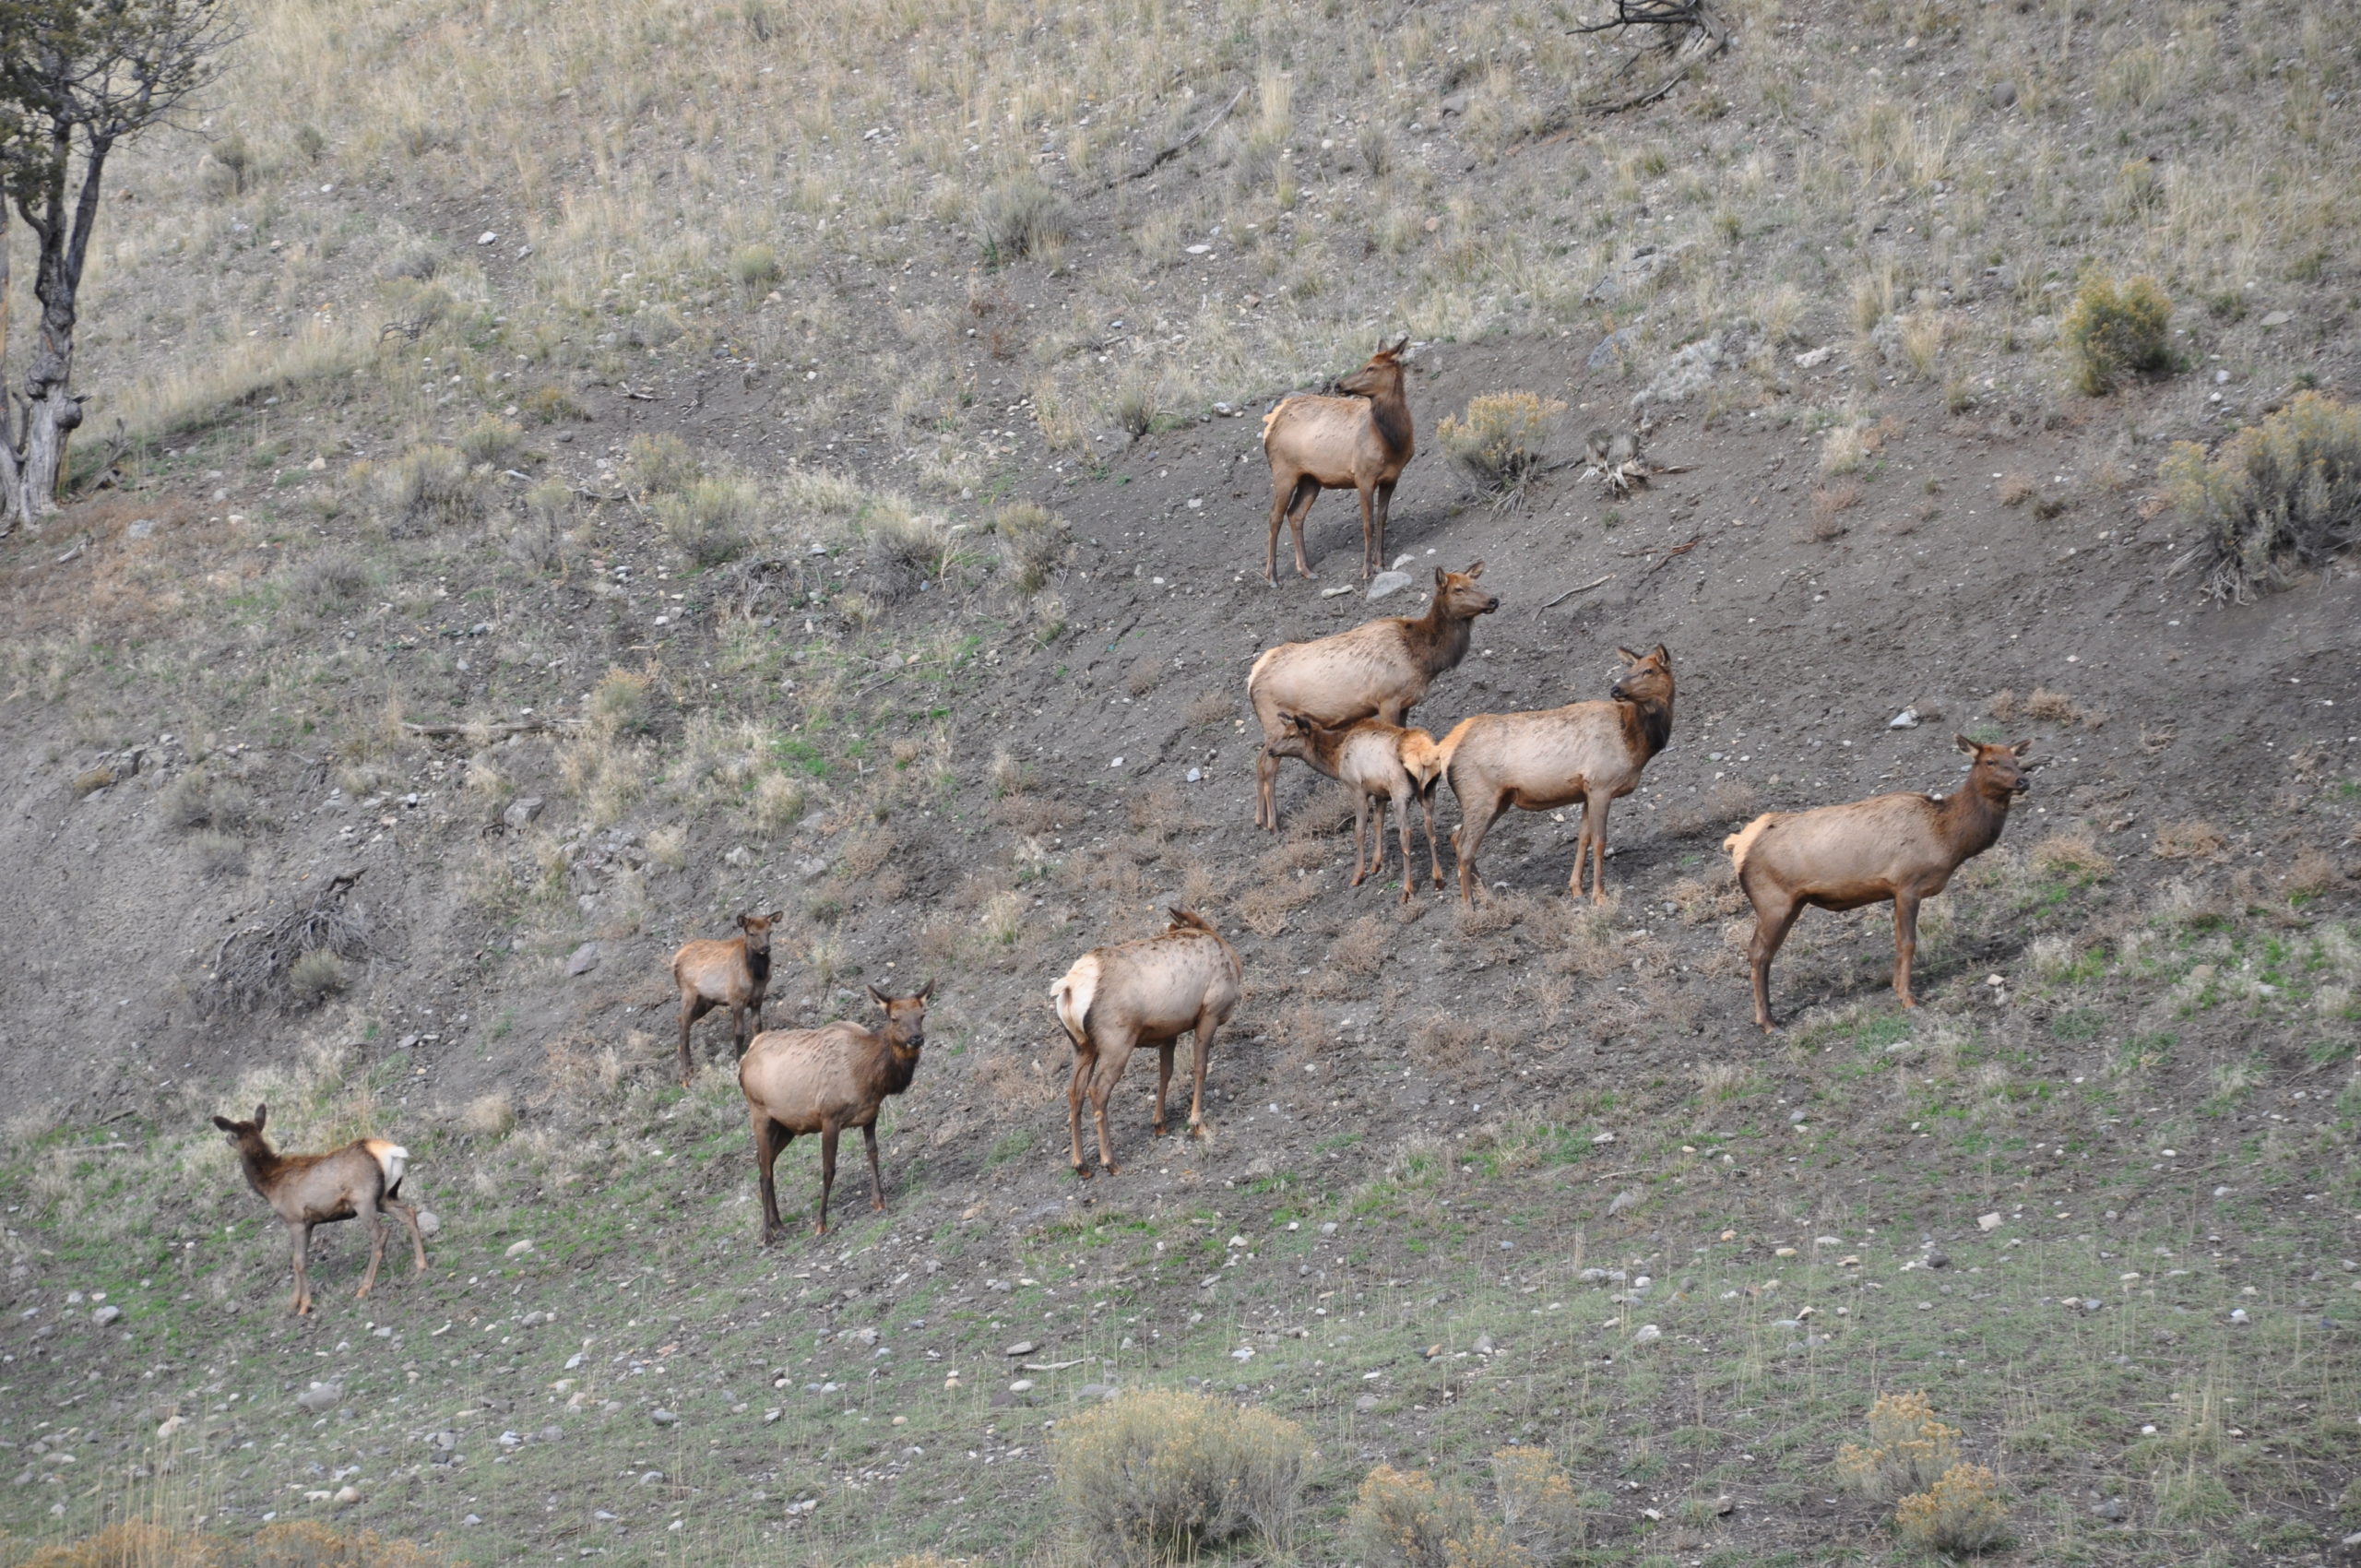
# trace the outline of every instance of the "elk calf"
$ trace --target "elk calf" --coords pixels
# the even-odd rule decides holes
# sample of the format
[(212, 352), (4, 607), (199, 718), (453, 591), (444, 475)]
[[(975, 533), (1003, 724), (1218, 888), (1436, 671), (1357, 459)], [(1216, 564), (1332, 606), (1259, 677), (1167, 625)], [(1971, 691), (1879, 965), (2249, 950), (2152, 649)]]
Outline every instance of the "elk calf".
[(1434, 678), (1462, 662), (1470, 643), (1473, 619), (1499, 608), (1499, 599), (1477, 585), (1485, 565), (1479, 560), (1459, 574), (1437, 568), (1433, 599), (1420, 616), (1379, 618), (1327, 638), (1274, 646), (1254, 660), (1247, 689), (1266, 744), (1257, 762), (1257, 826), (1278, 828), (1275, 785), (1280, 758), (1271, 750), (1291, 732), (1278, 719), (1282, 709), (1338, 728), (1372, 716), (1390, 725), (1400, 725), (1408, 709), (1423, 699)]
[(276, 1153), (263, 1135), (268, 1107), (261, 1103), (251, 1122), (236, 1122), (216, 1115), (212, 1120), (239, 1155), (248, 1184), (268, 1204), (291, 1231), (295, 1293), (291, 1310), (298, 1314), (310, 1313), (313, 1301), (306, 1270), (307, 1243), (314, 1226), (369, 1215), (372, 1247), (367, 1272), (355, 1296), (366, 1298), (375, 1282), (384, 1253), (386, 1232), (375, 1218), (381, 1213), (392, 1213), (406, 1228), (413, 1243), (416, 1269), (422, 1272), (428, 1265), (415, 1208), (396, 1200), (409, 1158), (407, 1149), (382, 1138), (361, 1139), (326, 1154), (288, 1156)]
[(744, 934), (730, 940), (694, 940), (679, 948), (671, 962), (671, 972), (680, 998), (678, 1063), (683, 1086), (691, 1082), (690, 1032), (693, 1023), (716, 1007), (728, 1007), (735, 1052), (742, 1060), (752, 1036), (762, 1031), (762, 1011), (770, 977), (772, 928), (784, 913), (776, 909), (765, 916), (742, 912), (735, 921)]
[(1896, 953), (1892, 986), (1904, 1009), (1916, 1006), (1910, 984), (1918, 905), (1943, 890), (1959, 864), (1990, 848), (2001, 836), (2013, 798), (2027, 789), (2023, 761), (2032, 744), (1981, 745), (1957, 735), (1953, 743), (1975, 759), (1963, 787), (1940, 801), (1920, 793), (1893, 793), (1800, 813), (1762, 814), (1726, 840), (1739, 883), (1758, 918), (1750, 953), (1756, 1024), (1767, 1032), (1775, 1027), (1768, 1001), (1771, 962), (1806, 906), (1843, 911), (1880, 901), (1892, 901)]
[(1568, 893), (1580, 897), (1586, 854), (1593, 862), (1593, 900), (1602, 903), (1608, 804), (1636, 789), (1646, 763), (1669, 742), (1676, 686), (1667, 649), (1660, 644), (1646, 656), (1618, 648), (1628, 668), (1613, 687), (1611, 700), (1582, 702), (1546, 711), (1474, 716), (1462, 721), (1442, 742), (1446, 774), (1462, 809), (1462, 822), (1453, 836), (1462, 898), (1471, 906), (1481, 879), (1476, 858), (1490, 824), (1509, 806), (1537, 812), (1581, 802), (1584, 815)]
[[(1272, 755), (1299, 757), (1320, 772), (1347, 784), (1354, 803), (1356, 863), (1352, 885), (1358, 887), (1370, 873), (1382, 873), (1385, 859), (1385, 809), (1389, 800), (1395, 812), (1404, 865), (1402, 902), (1410, 902), (1416, 882), (1409, 807), (1415, 799), (1424, 810), (1433, 885), (1443, 887), (1432, 810), (1433, 789), (1442, 773), (1442, 751), (1428, 732), (1368, 719), (1344, 728), (1330, 728), (1309, 717), (1282, 710), (1278, 719), (1294, 732), (1268, 748)], [(1370, 801), (1377, 802), (1375, 836), (1368, 835)]]
[(1080, 1104), (1086, 1087), (1094, 1105), (1100, 1165), (1109, 1176), (1120, 1173), (1112, 1158), (1107, 1117), (1108, 1098), (1136, 1046), (1149, 1043), (1160, 1051), (1152, 1134), (1160, 1137), (1166, 1133), (1165, 1103), (1179, 1035), (1194, 1033), (1193, 1087), (1189, 1122), (1192, 1136), (1206, 1136), (1202, 1103), (1213, 1039), (1240, 998), (1242, 970), (1237, 951), (1200, 915), (1175, 908), (1168, 931), (1151, 938), (1094, 950), (1078, 959), (1052, 989), (1051, 999), (1075, 1054), (1069, 1091), (1071, 1163), (1077, 1177), (1089, 1178), (1080, 1136)]
[(1283, 520), (1291, 530), (1296, 569), (1303, 579), (1316, 576), (1306, 557), (1303, 538), (1304, 517), (1323, 488), (1354, 488), (1358, 494), (1364, 536), (1361, 578), (1367, 582), (1382, 564), (1387, 515), (1398, 478), (1415, 453), (1413, 421), (1404, 392), (1405, 374), (1400, 356), (1409, 342), (1406, 337), (1390, 348), (1380, 348), (1362, 369), (1335, 384), (1343, 396), (1297, 395), (1281, 399), (1264, 418), (1262, 435), (1273, 483), (1264, 581), (1275, 586), (1276, 543)]
[(884, 1028), (872, 1031), (846, 1020), (812, 1029), (767, 1031), (756, 1036), (739, 1064), (739, 1079), (751, 1116), (763, 1209), (763, 1244), (769, 1245), (784, 1233), (776, 1195), (774, 1168), (778, 1153), (798, 1134), (817, 1133), (821, 1138), (822, 1194), (813, 1233), (825, 1234), (840, 1131), (858, 1126), (863, 1135), (872, 1177), (872, 1207), (885, 1210), (874, 1123), (885, 1099), (907, 1091), (914, 1078), (924, 1043), (925, 1008), (932, 989), (931, 980), (910, 996), (888, 997), (872, 986), (869, 994), (885, 1011)]

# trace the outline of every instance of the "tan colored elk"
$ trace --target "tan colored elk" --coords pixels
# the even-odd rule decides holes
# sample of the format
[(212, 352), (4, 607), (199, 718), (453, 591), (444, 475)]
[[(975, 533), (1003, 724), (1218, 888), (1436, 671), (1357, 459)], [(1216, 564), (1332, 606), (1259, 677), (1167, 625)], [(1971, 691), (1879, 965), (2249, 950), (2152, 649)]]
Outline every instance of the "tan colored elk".
[[(1432, 808), (1433, 789), (1445, 761), (1441, 748), (1429, 732), (1367, 718), (1347, 727), (1328, 727), (1309, 717), (1282, 709), (1278, 717), (1293, 731), (1268, 748), (1275, 756), (1301, 758), (1319, 772), (1345, 783), (1354, 804), (1356, 861), (1352, 885), (1360, 886), (1369, 874), (1382, 873), (1385, 860), (1385, 807), (1390, 801), (1396, 815), (1404, 868), (1402, 903), (1410, 902), (1415, 885), (1410, 806), (1414, 799), (1424, 810), (1433, 886), (1443, 887)], [(1368, 835), (1371, 801), (1376, 802), (1376, 834)]]
[(323, 1155), (282, 1155), (273, 1150), (262, 1133), (267, 1119), (267, 1104), (257, 1104), (252, 1122), (237, 1122), (217, 1115), (211, 1119), (238, 1154), (249, 1186), (270, 1206), (291, 1232), (295, 1293), (291, 1310), (298, 1315), (311, 1313), (313, 1301), (305, 1264), (312, 1228), (367, 1215), (371, 1235), (371, 1260), (355, 1297), (366, 1298), (375, 1283), (384, 1254), (386, 1232), (376, 1217), (391, 1213), (407, 1229), (413, 1243), (416, 1271), (424, 1271), (428, 1265), (415, 1208), (396, 1200), (409, 1156), (404, 1147), (382, 1138), (361, 1139)]
[(1107, 1116), (1107, 1100), (1134, 1049), (1145, 1043), (1159, 1049), (1159, 1066), (1152, 1133), (1160, 1138), (1167, 1131), (1165, 1104), (1179, 1035), (1194, 1032), (1193, 1087), (1188, 1125), (1192, 1137), (1208, 1135), (1202, 1105), (1213, 1039), (1240, 998), (1242, 971), (1238, 953), (1208, 922), (1192, 911), (1172, 909), (1169, 929), (1155, 937), (1094, 950), (1078, 959), (1050, 993), (1075, 1055), (1069, 1092), (1071, 1159), (1077, 1177), (1089, 1178), (1080, 1135), (1080, 1106), (1086, 1088), (1094, 1107), (1100, 1165), (1109, 1176), (1121, 1173), (1112, 1157)]
[(1766, 1032), (1775, 1028), (1769, 1003), (1770, 965), (1805, 907), (1849, 910), (1880, 901), (1892, 901), (1896, 956), (1892, 985), (1904, 1009), (1916, 1006), (1910, 983), (1919, 904), (1942, 891), (1960, 864), (1990, 848), (2001, 836), (2013, 798), (2027, 789), (2025, 757), (2032, 742), (1984, 745), (1956, 735), (1953, 743), (1975, 758), (1963, 787), (1945, 799), (1904, 791), (1799, 813), (1765, 813), (1724, 841), (1758, 921), (1749, 952), (1756, 1022)]
[(1405, 395), (1402, 355), (1409, 341), (1406, 336), (1390, 348), (1380, 347), (1362, 369), (1335, 384), (1342, 396), (1302, 394), (1282, 398), (1264, 419), (1263, 441), (1273, 483), (1264, 581), (1275, 586), (1276, 544), (1283, 521), (1291, 530), (1296, 569), (1303, 579), (1316, 576), (1304, 553), (1304, 517), (1323, 488), (1354, 488), (1358, 495), (1364, 539), (1361, 578), (1368, 581), (1382, 564), (1387, 515), (1398, 479), (1415, 453), (1413, 421)]
[(1456, 726), (1442, 742), (1446, 772), (1463, 815), (1453, 836), (1461, 896), (1471, 907), (1481, 878), (1477, 861), (1483, 838), (1497, 817), (1510, 806), (1537, 812), (1581, 802), (1583, 816), (1569, 894), (1581, 896), (1586, 855), (1592, 862), (1592, 897), (1602, 904), (1608, 804), (1637, 788), (1644, 766), (1667, 743), (1673, 721), (1675, 683), (1667, 650), (1660, 644), (1645, 656), (1618, 648), (1628, 668), (1613, 687), (1611, 700), (1580, 702), (1550, 710), (1472, 716)]
[(1257, 658), (1249, 675), (1248, 694), (1264, 734), (1264, 747), (1257, 761), (1257, 825), (1275, 830), (1279, 825), (1275, 788), (1280, 758), (1271, 750), (1291, 732), (1278, 719), (1283, 709), (1336, 728), (1370, 717), (1397, 727), (1439, 675), (1459, 665), (1468, 648), (1474, 618), (1498, 609), (1500, 600), (1477, 585), (1485, 565), (1479, 559), (1462, 573), (1436, 569), (1434, 595), (1423, 615), (1378, 618), (1343, 633), (1311, 641), (1276, 645)]
[(825, 1234), (840, 1131), (850, 1126), (861, 1130), (872, 1179), (872, 1208), (885, 1210), (875, 1124), (884, 1101), (908, 1089), (920, 1062), (927, 1002), (932, 989), (931, 980), (909, 996), (888, 997), (872, 985), (868, 992), (885, 1013), (884, 1028), (873, 1031), (842, 1019), (813, 1029), (766, 1031), (756, 1036), (739, 1064), (739, 1082), (750, 1111), (763, 1211), (762, 1243), (769, 1245), (784, 1233), (776, 1195), (774, 1167), (778, 1154), (797, 1134), (820, 1134), (822, 1193), (813, 1234)]
[(684, 1087), (692, 1081), (690, 1031), (694, 1023), (714, 1008), (728, 1007), (735, 1052), (742, 1060), (753, 1036), (762, 1031), (762, 1012), (770, 978), (772, 929), (784, 914), (776, 909), (765, 916), (742, 912), (735, 920), (743, 935), (728, 940), (694, 940), (680, 947), (671, 961), (671, 973), (680, 997), (678, 1065)]

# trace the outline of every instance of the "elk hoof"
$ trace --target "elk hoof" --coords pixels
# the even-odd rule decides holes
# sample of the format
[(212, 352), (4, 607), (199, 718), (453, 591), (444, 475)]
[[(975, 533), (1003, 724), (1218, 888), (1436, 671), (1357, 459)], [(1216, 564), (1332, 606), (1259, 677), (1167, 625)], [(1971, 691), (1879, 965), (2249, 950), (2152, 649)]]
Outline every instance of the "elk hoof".
[(1092, 1179), (1094, 1173), (1086, 1163), (1076, 1163), (1072, 1166), (1073, 1172), (1079, 1181), (1088, 1181)]
[(815, 1236), (825, 1236), (827, 1232), (827, 1223), (824, 1220), (815, 1223), (813, 1233)]
[(1916, 1002), (1914, 997), (1905, 993), (1900, 997), (1900, 1005), (1905, 1009), (1914, 1009), (1918, 1005)]
[(1168, 1126), (1166, 1123), (1160, 1121), (1151, 1123), (1151, 1133), (1153, 1137), (1160, 1138), (1168, 1135)]
[(765, 1225), (761, 1233), (760, 1244), (766, 1247), (777, 1244), (783, 1237), (785, 1233), (783, 1227)]
[(1109, 1177), (1114, 1177), (1121, 1174), (1120, 1168), (1116, 1164), (1110, 1162), (1103, 1164), (1102, 1169), (1105, 1175)]

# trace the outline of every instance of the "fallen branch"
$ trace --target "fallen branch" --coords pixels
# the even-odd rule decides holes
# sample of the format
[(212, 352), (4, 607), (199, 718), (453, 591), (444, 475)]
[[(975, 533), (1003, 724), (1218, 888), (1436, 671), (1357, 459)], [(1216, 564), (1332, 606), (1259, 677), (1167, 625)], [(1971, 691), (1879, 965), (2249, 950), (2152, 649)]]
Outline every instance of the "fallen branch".
[(1667, 548), (1657, 560), (1642, 574), (1641, 581), (1644, 581), (1674, 558), (1689, 553), (1701, 542), (1703, 536), (1700, 534), (1679, 545)]
[(1249, 88), (1241, 87), (1223, 107), (1202, 125), (1186, 137), (1155, 154), (1148, 162), (1126, 177), (1133, 181), (1144, 178), (1196, 143), (1224, 122), (1247, 94)]
[(503, 740), (517, 734), (549, 732), (578, 727), (583, 719), (554, 718), (489, 723), (451, 722), (425, 724), (404, 721), (404, 731), (432, 740), (470, 739), (490, 742)]
[(1576, 594), (1595, 588), (1610, 580), (1615, 574), (1609, 573), (1579, 587), (1567, 589), (1540, 607), (1543, 611), (1553, 607)]
[(1652, 27), (1660, 30), (1656, 42), (1629, 56), (1614, 74), (1617, 80), (1628, 77), (1646, 54), (1662, 53), (1670, 57), (1671, 68), (1655, 85), (1618, 100), (1595, 99), (1582, 105), (1592, 115), (1608, 115), (1651, 104), (1664, 98), (1685, 78), (1693, 65), (1728, 47), (1731, 30), (1714, 11), (1712, 0), (1617, 0), (1615, 14), (1605, 20), (1570, 29), (1574, 35), (1589, 35), (1637, 27)]

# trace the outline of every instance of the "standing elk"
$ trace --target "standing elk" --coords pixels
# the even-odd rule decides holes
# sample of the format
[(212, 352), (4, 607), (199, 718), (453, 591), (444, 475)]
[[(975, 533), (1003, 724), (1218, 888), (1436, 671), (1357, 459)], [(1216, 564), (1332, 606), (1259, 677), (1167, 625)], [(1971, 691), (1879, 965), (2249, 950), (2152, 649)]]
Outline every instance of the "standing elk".
[(1612, 689), (1611, 700), (1580, 702), (1550, 710), (1472, 716), (1456, 726), (1442, 742), (1447, 777), (1461, 807), (1462, 820), (1453, 836), (1462, 899), (1471, 906), (1481, 878), (1477, 867), (1481, 842), (1491, 825), (1509, 805), (1537, 812), (1580, 802), (1584, 811), (1569, 895), (1581, 896), (1585, 856), (1591, 859), (1593, 901), (1605, 902), (1604, 869), (1608, 804), (1636, 788), (1645, 766), (1668, 742), (1673, 721), (1675, 684), (1667, 649), (1660, 644), (1645, 656), (1618, 648), (1628, 667)]
[(679, 948), (671, 962), (671, 972), (679, 996), (678, 1064), (684, 1087), (693, 1080), (689, 1035), (694, 1023), (716, 1007), (728, 1007), (735, 1052), (742, 1060), (752, 1037), (762, 1032), (762, 1012), (770, 978), (772, 929), (784, 914), (776, 909), (765, 916), (742, 912), (735, 920), (743, 935), (728, 940), (694, 940)]
[(1475, 617), (1496, 611), (1500, 600), (1477, 585), (1485, 565), (1479, 559), (1462, 573), (1437, 568), (1433, 598), (1423, 615), (1378, 618), (1343, 633), (1308, 642), (1278, 644), (1255, 659), (1247, 689), (1265, 742), (1257, 762), (1257, 826), (1277, 830), (1275, 783), (1280, 757), (1271, 749), (1287, 739), (1291, 730), (1278, 719), (1282, 709), (1338, 728), (1372, 716), (1387, 724), (1399, 726), (1408, 709), (1423, 699), (1435, 677), (1458, 666), (1468, 649)]
[(1335, 384), (1342, 396), (1301, 394), (1282, 398), (1264, 418), (1262, 437), (1273, 483), (1264, 581), (1275, 587), (1276, 544), (1283, 521), (1291, 530), (1296, 569), (1302, 579), (1316, 577), (1304, 553), (1304, 517), (1323, 488), (1354, 488), (1358, 495), (1364, 539), (1361, 579), (1367, 582), (1382, 564), (1387, 515), (1398, 479), (1415, 453), (1413, 419), (1405, 396), (1402, 354), (1409, 343), (1406, 336), (1390, 348), (1380, 347), (1362, 369)]
[(1076, 1176), (1089, 1179), (1080, 1134), (1080, 1105), (1086, 1087), (1094, 1107), (1100, 1165), (1109, 1176), (1121, 1173), (1112, 1158), (1107, 1117), (1107, 1100), (1135, 1047), (1149, 1043), (1160, 1051), (1152, 1134), (1161, 1138), (1167, 1131), (1165, 1104), (1179, 1035), (1194, 1032), (1193, 1087), (1188, 1126), (1192, 1136), (1207, 1136), (1203, 1103), (1208, 1060), (1215, 1037), (1240, 997), (1242, 970), (1237, 951), (1208, 922), (1192, 911), (1173, 909), (1169, 929), (1155, 937), (1094, 950), (1078, 959), (1051, 990), (1051, 999), (1075, 1054), (1069, 1091), (1071, 1160)]
[[(1416, 885), (1409, 806), (1415, 799), (1424, 811), (1433, 886), (1443, 887), (1432, 809), (1433, 790), (1445, 760), (1441, 748), (1430, 733), (1368, 718), (1345, 728), (1331, 728), (1309, 717), (1283, 710), (1277, 717), (1293, 732), (1268, 748), (1274, 756), (1300, 758), (1318, 771), (1347, 785), (1354, 804), (1356, 861), (1352, 885), (1360, 886), (1370, 873), (1382, 873), (1385, 859), (1385, 813), (1388, 801), (1395, 811), (1404, 867), (1402, 903), (1410, 902)], [(1376, 801), (1376, 834), (1368, 835), (1370, 802)]]
[(884, 1028), (873, 1031), (842, 1019), (813, 1029), (766, 1031), (756, 1036), (738, 1065), (740, 1085), (750, 1110), (763, 1211), (762, 1241), (768, 1246), (783, 1234), (773, 1173), (777, 1157), (796, 1135), (817, 1133), (821, 1138), (822, 1194), (813, 1234), (825, 1235), (840, 1131), (848, 1126), (861, 1130), (872, 1179), (872, 1208), (885, 1210), (875, 1124), (884, 1100), (908, 1090), (919, 1066), (923, 1045), (926, 1005), (933, 986), (931, 980), (911, 995), (889, 998), (872, 985), (868, 992), (885, 1012)]
[(1726, 840), (1740, 886), (1755, 910), (1757, 926), (1749, 950), (1756, 1023), (1767, 1032), (1775, 1028), (1769, 1003), (1770, 964), (1806, 907), (1845, 911), (1888, 899), (1892, 902), (1896, 955), (1892, 985), (1904, 1009), (1916, 1006), (1910, 984), (1918, 906), (1942, 891), (1960, 864), (1995, 845), (2004, 830), (2012, 799), (2027, 790), (2025, 757), (2032, 742), (1983, 745), (1956, 735), (1953, 743), (1974, 758), (1964, 786), (1945, 799), (1902, 791), (1804, 812), (1763, 814)]
[(368, 1214), (372, 1245), (369, 1265), (355, 1298), (366, 1298), (375, 1282), (384, 1254), (386, 1233), (376, 1216), (388, 1212), (403, 1223), (413, 1243), (416, 1270), (423, 1272), (428, 1265), (415, 1208), (396, 1200), (409, 1156), (405, 1148), (383, 1138), (361, 1139), (325, 1154), (284, 1156), (273, 1150), (262, 1133), (267, 1118), (267, 1104), (258, 1104), (252, 1122), (235, 1122), (218, 1115), (211, 1119), (239, 1154), (248, 1185), (269, 1205), (291, 1232), (295, 1291), (291, 1311), (298, 1315), (310, 1313), (313, 1301), (305, 1264), (312, 1228)]

